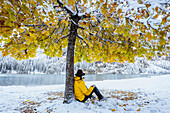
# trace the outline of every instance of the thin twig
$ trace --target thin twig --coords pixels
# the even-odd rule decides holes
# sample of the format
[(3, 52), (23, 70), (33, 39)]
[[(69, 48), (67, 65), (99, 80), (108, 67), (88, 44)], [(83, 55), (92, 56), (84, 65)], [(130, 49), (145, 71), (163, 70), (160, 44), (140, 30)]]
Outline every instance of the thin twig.
[(69, 35), (64, 36), (59, 39), (57, 39), (56, 43), (57, 43), (62, 39), (66, 38), (71, 34), (67, 34)]
[(21, 10), (21, 9), (20, 5), (19, 7), (19, 11), (16, 13), (19, 14)]
[(147, 23), (152, 29), (156, 30), (158, 29), (153, 28), (151, 24), (150, 25), (149, 21), (153, 15), (154, 13), (148, 18)]
[(42, 27), (47, 26), (46, 24), (38, 25), (31, 25), (23, 24), (27, 27), (39, 27), (44, 26)]
[[(38, 25), (31, 25), (23, 24), (24, 26), (29, 27), (41, 27), (48, 26), (46, 24)], [(4, 27), (9, 28), (13, 28), (9, 26), (0, 26), (1, 28)]]
[(75, 4), (76, 6), (77, 15), (79, 12), (78, 7), (77, 3), (78, 5), (77, 1), (78, 2), (77, 0)]
[(80, 26), (77, 27), (80, 28), (84, 30), (86, 28), (84, 28)]
[[(92, 34), (94, 33), (89, 33), (90, 35), (98, 37), (99, 39), (104, 41), (105, 42), (110, 42), (112, 44), (114, 43), (119, 44), (123, 44), (120, 42), (113, 41), (106, 39), (100, 37), (100, 36)], [(125, 41), (122, 43), (126, 43), (129, 44), (129, 43)]]
[(0, 26), (1, 29), (3, 27), (8, 28), (13, 28), (9, 26)]

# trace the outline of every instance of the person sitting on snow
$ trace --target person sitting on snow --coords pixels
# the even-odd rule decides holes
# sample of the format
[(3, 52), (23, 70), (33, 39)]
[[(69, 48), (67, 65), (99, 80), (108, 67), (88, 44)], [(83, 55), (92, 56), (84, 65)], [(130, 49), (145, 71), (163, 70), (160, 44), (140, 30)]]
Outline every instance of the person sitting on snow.
[(94, 92), (97, 96), (99, 101), (104, 100), (104, 98), (98, 89), (95, 85), (93, 85), (88, 89), (86, 86), (84, 80), (83, 82), (84, 78), (85, 77), (81, 77), (85, 75), (81, 69), (80, 68), (75, 75), (76, 75), (74, 78), (74, 95), (76, 100), (80, 102), (84, 102), (89, 98), (93, 97), (92, 95)]

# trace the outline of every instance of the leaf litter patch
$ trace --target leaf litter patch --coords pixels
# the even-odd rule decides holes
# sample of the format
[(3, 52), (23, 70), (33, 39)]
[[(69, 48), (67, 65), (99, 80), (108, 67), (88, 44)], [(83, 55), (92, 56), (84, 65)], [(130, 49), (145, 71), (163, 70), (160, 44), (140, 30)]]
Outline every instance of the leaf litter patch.
[[(84, 103), (85, 105), (85, 107), (83, 108), (88, 109), (94, 111), (98, 109), (100, 110), (102, 109), (106, 109), (113, 112), (118, 111), (140, 111), (145, 107), (151, 104), (155, 104), (159, 102), (160, 100), (160, 98), (149, 98), (155, 94), (147, 94), (143, 91), (132, 91), (114, 90), (101, 90), (101, 92), (104, 96), (107, 99), (103, 101), (98, 101), (98, 99), (97, 98), (93, 99), (89, 99)], [(21, 111), (21, 113), (34, 113), (39, 112), (39, 110), (41, 106), (45, 108), (43, 111), (48, 113), (53, 112), (57, 109), (56, 106), (59, 106), (55, 104), (57, 103), (55, 102), (60, 101), (60, 104), (64, 104), (62, 102), (64, 98), (64, 93), (62, 92), (49, 92), (44, 94), (45, 98), (38, 101), (37, 102), (28, 100), (24, 101), (23, 102), (21, 106), (23, 107), (15, 109), (18, 111)], [(96, 98), (96, 95), (92, 95), (95, 96)], [(79, 103), (78, 101), (77, 103)]]
[[(159, 102), (160, 100), (160, 98), (149, 98), (155, 94), (147, 94), (143, 91), (132, 91), (114, 90), (103, 90), (101, 91), (104, 96), (105, 96), (106, 100), (100, 102), (97, 98), (89, 100), (85, 103), (88, 106), (85, 108), (90, 109), (97, 109), (95, 108), (111, 110), (112, 112), (119, 111), (140, 111), (145, 107), (151, 104), (155, 104)], [(93, 105), (95, 106), (92, 106)]]
[[(40, 107), (45, 103), (53, 103), (53, 101), (60, 100), (64, 98), (64, 93), (62, 92), (49, 92), (44, 94), (45, 96), (45, 101), (43, 98), (41, 101), (37, 102), (30, 100), (23, 101), (21, 105), (22, 107), (15, 109), (16, 110), (21, 112), (22, 113), (35, 113), (39, 112), (38, 109)], [(45, 112), (49, 113), (53, 111), (53, 108), (52, 108), (48, 106), (44, 112)]]

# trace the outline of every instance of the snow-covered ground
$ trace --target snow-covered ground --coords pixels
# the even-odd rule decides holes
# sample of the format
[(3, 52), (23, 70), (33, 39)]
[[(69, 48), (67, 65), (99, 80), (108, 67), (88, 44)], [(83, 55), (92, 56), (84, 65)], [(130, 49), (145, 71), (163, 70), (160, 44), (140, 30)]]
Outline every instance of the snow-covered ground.
[(107, 100), (100, 102), (96, 100), (89, 100), (85, 103), (81, 103), (74, 100), (71, 104), (63, 104), (63, 99), (64, 85), (40, 86), (28, 86), (30, 87), (22, 86), (0, 86), (0, 113), (18, 113), (22, 112), (29, 113), (31, 112), (44, 113), (50, 112), (59, 113), (110, 113), (114, 112), (121, 113), (138, 113), (136, 112), (143, 113), (169, 113), (170, 109), (170, 75), (164, 75), (160, 76), (155, 76), (148, 78), (122, 79), (124, 80), (108, 80), (104, 81), (86, 82), (88, 87), (94, 83), (101, 91), (106, 98), (107, 96)]

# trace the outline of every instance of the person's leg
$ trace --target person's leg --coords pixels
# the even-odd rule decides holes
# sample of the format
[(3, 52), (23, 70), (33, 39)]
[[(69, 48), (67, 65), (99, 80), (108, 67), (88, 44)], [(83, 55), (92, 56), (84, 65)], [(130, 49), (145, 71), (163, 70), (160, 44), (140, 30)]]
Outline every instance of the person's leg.
[(103, 97), (101, 93), (100, 92), (97, 87), (94, 87), (93, 91), (97, 96), (99, 100), (100, 101)]
[(85, 102), (89, 97), (90, 99), (90, 96), (85, 96), (84, 100), (80, 102)]
[(85, 97), (83, 101), (81, 102), (85, 102), (88, 98), (93, 99), (96, 97), (92, 96), (93, 91), (90, 95), (86, 96)]
[(93, 93), (95, 93), (97, 96), (99, 100), (100, 101), (103, 97), (101, 93), (100, 92), (97, 87), (94, 87), (94, 88), (90, 95), (86, 96), (85, 97), (83, 101), (80, 102), (84, 102), (89, 98), (91, 98)]
[(95, 93), (97, 96), (100, 102), (100, 100), (104, 97), (102, 95), (96, 86), (95, 86), (93, 90), (90, 95), (84, 97), (86, 98), (82, 101), (84, 102), (89, 98), (91, 98), (93, 93)]

